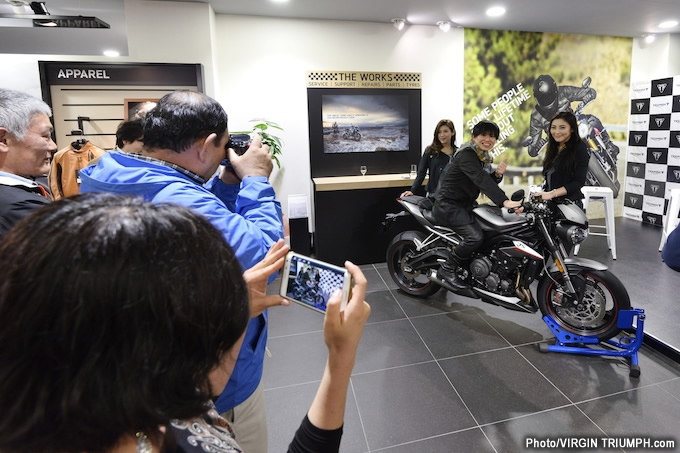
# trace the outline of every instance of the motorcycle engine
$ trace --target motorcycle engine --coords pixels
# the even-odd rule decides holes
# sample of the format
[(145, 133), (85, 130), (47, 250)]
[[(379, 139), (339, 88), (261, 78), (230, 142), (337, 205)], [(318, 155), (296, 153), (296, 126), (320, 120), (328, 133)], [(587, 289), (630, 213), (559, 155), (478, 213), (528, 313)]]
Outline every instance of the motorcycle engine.
[(469, 267), (472, 278), (482, 285), (487, 290), (500, 293), (505, 294), (510, 290), (514, 288), (512, 281), (509, 277), (510, 272), (516, 268), (519, 263), (515, 263), (514, 260), (499, 262), (493, 254), (489, 257), (487, 256), (477, 257), (472, 260)]

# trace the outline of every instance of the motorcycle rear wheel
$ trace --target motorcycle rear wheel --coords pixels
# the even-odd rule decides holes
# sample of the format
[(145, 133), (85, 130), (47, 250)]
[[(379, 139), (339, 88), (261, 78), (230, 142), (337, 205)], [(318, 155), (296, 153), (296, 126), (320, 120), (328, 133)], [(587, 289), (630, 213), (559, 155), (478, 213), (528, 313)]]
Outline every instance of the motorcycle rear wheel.
[(624, 286), (616, 276), (608, 271), (599, 271), (587, 269), (581, 269), (569, 274), (575, 277), (579, 275), (586, 279), (583, 298), (577, 306), (563, 306), (559, 304), (560, 294), (557, 290), (556, 282), (561, 283), (563, 279), (562, 273), (556, 272), (552, 273), (551, 277), (544, 276), (537, 289), (537, 301), (541, 312), (544, 316), (549, 314), (564, 330), (578, 335), (589, 336), (595, 336), (601, 340), (607, 340), (617, 335), (622, 329), (618, 327), (618, 313), (622, 310), (629, 310), (631, 306), (628, 294)]
[(425, 274), (419, 271), (405, 268), (408, 264), (408, 258), (416, 252), (416, 246), (411, 238), (416, 234), (419, 239), (424, 239), (423, 234), (412, 232), (405, 232), (409, 235), (402, 233), (393, 239), (387, 250), (387, 264), (390, 275), (401, 290), (412, 296), (425, 298), (433, 295), (442, 287), (430, 280), (429, 280)]

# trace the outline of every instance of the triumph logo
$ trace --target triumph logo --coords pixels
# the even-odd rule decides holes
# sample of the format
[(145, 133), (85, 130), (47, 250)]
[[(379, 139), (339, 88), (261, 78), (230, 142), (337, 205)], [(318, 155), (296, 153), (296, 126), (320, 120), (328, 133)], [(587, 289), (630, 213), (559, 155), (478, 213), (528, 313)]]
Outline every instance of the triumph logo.
[(676, 139), (680, 144), (680, 134), (679, 134), (677, 136), (676, 134)]
[(638, 197), (629, 196), (631, 197), (629, 197), (631, 205), (636, 205), (638, 200)]
[(636, 175), (639, 173), (640, 169), (640, 167), (634, 166), (633, 168), (632, 166), (633, 174)]
[(642, 110), (644, 107), (644, 102), (638, 102), (637, 104), (636, 102), (636, 107), (638, 111), (638, 112), (642, 111)]
[(661, 94), (662, 93), (663, 93), (667, 87), (668, 84), (666, 83), (659, 83), (661, 84), (657, 84), (657, 88)]
[(655, 184), (651, 184), (650, 187), (652, 191), (653, 194), (656, 194), (658, 191), (660, 186)]
[(662, 155), (662, 152), (654, 152), (652, 153), (655, 160), (658, 161)]
[(639, 143), (642, 138), (642, 135), (634, 135), (634, 139), (636, 143)]
[(653, 107), (658, 108), (662, 108), (667, 107), (669, 106), (669, 102), (665, 102), (663, 103), (653, 104)]
[(676, 180), (680, 180), (680, 170), (675, 169), (674, 171), (673, 169)]
[(659, 128), (664, 124), (665, 118), (657, 118), (655, 119), (657, 126)]
[(647, 219), (650, 224), (655, 224), (656, 222), (656, 218), (651, 216), (647, 216)]

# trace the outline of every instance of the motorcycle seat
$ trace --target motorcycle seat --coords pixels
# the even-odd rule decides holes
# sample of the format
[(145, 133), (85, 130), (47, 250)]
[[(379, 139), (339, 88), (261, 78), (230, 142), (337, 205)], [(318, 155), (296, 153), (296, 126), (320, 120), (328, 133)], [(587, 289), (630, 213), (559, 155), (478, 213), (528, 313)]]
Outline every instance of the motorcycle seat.
[(483, 231), (491, 231), (500, 232), (511, 229), (527, 222), (525, 214), (518, 215), (512, 214), (505, 215), (502, 208), (488, 205), (481, 205), (473, 209), (473, 211)]

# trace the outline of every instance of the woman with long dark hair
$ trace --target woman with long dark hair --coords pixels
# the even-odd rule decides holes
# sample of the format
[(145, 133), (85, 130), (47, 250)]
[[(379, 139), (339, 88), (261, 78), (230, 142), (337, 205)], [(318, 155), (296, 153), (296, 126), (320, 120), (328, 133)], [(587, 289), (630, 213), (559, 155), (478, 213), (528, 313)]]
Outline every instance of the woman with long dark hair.
[(453, 122), (447, 119), (443, 119), (438, 122), (434, 132), (433, 140), (431, 144), (427, 146), (420, 160), (418, 167), (417, 175), (410, 190), (406, 191), (401, 194), (402, 197), (412, 195), (420, 190), (425, 177), (429, 172), (429, 179), (426, 188), (426, 195), (431, 198), (434, 198), (439, 182), (440, 176), (457, 148), (455, 144), (456, 138), (456, 131)]
[(587, 147), (578, 134), (578, 127), (575, 115), (566, 111), (557, 113), (550, 122), (549, 139), (543, 165), (543, 174), (544, 178), (543, 191), (538, 194), (545, 200), (557, 198), (564, 198), (572, 200), (582, 207), (583, 196), (581, 189), (585, 184), (588, 169), (589, 153)]

